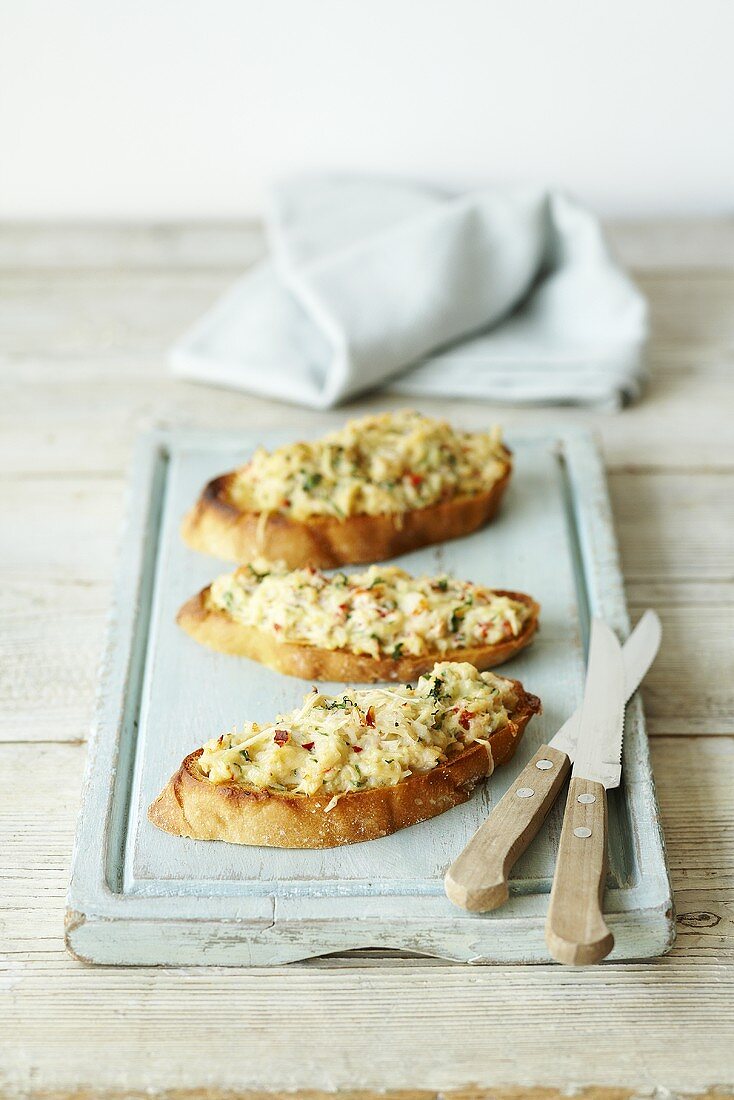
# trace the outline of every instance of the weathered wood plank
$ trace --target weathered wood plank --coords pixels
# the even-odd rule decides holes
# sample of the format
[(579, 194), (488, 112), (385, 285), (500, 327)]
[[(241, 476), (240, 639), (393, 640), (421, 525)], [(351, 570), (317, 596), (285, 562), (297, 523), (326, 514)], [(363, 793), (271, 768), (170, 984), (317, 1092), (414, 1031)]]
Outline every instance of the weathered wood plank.
[(734, 582), (734, 471), (714, 473), (686, 472), (643, 474), (612, 472), (608, 479), (618, 540), (621, 548), (623, 572), (627, 581)]
[[(411, 1089), (370, 1090), (361, 1088), (339, 1090), (339, 1100), (565, 1100), (569, 1091), (548, 1087), (503, 1086), (489, 1090), (475, 1088), (434, 1091)], [(300, 1089), (294, 1092), (266, 1091), (248, 1089), (192, 1088), (184, 1087), (155, 1091), (156, 1100), (333, 1100), (334, 1092), (309, 1089)], [(70, 1091), (46, 1090), (7, 1094), (3, 1100), (150, 1100), (151, 1092), (147, 1089), (106, 1090), (100, 1093), (95, 1089), (75, 1088)], [(639, 1092), (635, 1089), (591, 1086), (573, 1089), (573, 1096), (579, 1100), (638, 1100)], [(712, 1090), (694, 1093), (665, 1092), (666, 1100), (734, 1100), (734, 1094), (717, 1087)]]
[[(654, 738), (653, 756), (676, 889), (679, 937), (671, 956), (652, 965), (611, 965), (594, 972), (470, 970), (428, 960), (383, 960), (368, 953), (268, 973), (201, 971), (89, 971), (68, 959), (61, 948), (61, 914), (85, 749), (75, 744), (0, 746), (0, 766), (14, 778), (0, 800), (0, 893), (0, 1095), (21, 1091), (89, 1088), (85, 1100), (115, 1086), (131, 1096), (177, 1087), (219, 1100), (221, 1089), (261, 1083), (264, 1087), (421, 1084), (433, 1089), (465, 1083), (549, 1082), (566, 1087), (593, 1081), (682, 1090), (733, 1082), (732, 1043), (731, 776), (720, 750), (727, 739)], [(4, 646), (0, 659), (0, 727), (3, 737), (77, 738), (86, 734), (120, 513), (122, 475), (136, 430), (154, 420), (210, 426), (291, 424), (313, 435), (344, 417), (342, 412), (322, 416), (229, 392), (175, 383), (165, 373), (164, 348), (259, 251), (260, 241), (247, 227), (62, 230), (14, 228), (0, 232), (0, 294), (0, 482), (2, 514), (14, 518), (0, 527), (0, 557), (10, 565), (0, 593)], [(652, 303), (652, 382), (644, 401), (618, 416), (419, 402), (475, 425), (496, 419), (512, 425), (563, 420), (591, 425), (600, 433), (610, 468), (628, 592), (634, 610), (652, 603), (664, 611), (665, 645), (647, 686), (648, 725), (659, 733), (732, 732), (730, 584), (722, 584), (722, 513), (732, 505), (728, 482), (711, 482), (705, 506), (660, 474), (733, 471), (730, 413), (734, 339), (734, 276), (691, 269), (702, 264), (731, 268), (731, 220), (685, 229), (647, 225), (621, 228), (616, 238), (627, 261), (650, 272), (640, 280)], [(204, 1061), (190, 1052), (221, 1047), (234, 1019), (246, 1041), (233, 1056)], [(297, 1030), (299, 1044), (275, 1043), (285, 1020)], [(378, 396), (358, 409), (406, 403)], [(664, 484), (674, 491), (675, 515), (659, 492)], [(71, 494), (64, 474), (80, 474)], [(700, 824), (710, 813), (714, 826), (705, 834)], [(682, 526), (692, 512), (700, 527)], [(91, 492), (74, 499), (82, 481)]]
[[(14, 1012), (3, 1020), (7, 1087), (68, 1088), (93, 1081), (95, 1089), (191, 1087), (286, 1089), (350, 1087), (356, 1079), (363, 1088), (481, 1086), (546, 1082), (568, 1088), (593, 1081), (601, 1085), (695, 1090), (731, 1081), (734, 1028), (728, 1008), (734, 991), (730, 966), (698, 957), (694, 963), (669, 958), (655, 965), (606, 966), (602, 973), (589, 970), (565, 971), (552, 967), (478, 970), (415, 967), (324, 970), (308, 968), (269, 972), (137, 970), (110, 972), (71, 966), (63, 974), (40, 963), (11, 970)], [(285, 1029), (297, 1033), (298, 1041), (273, 1041)], [(241, 1042), (225, 1048), (235, 1020)], [(685, 1035), (685, 1043), (670, 1044), (675, 1034)], [(11, 1047), (23, 1057), (8, 1059)]]
[[(84, 755), (81, 745), (7, 746), (0, 748), (0, 769), (14, 768), (15, 781), (0, 804), (0, 831), (14, 842), (0, 847), (0, 875), (6, 903), (0, 937), (0, 1043), (24, 1052), (22, 1060), (6, 1057), (0, 1089), (77, 1087), (91, 1081), (98, 1092), (108, 1088), (237, 1087), (347, 1087), (356, 1079), (365, 1087), (491, 1085), (548, 1081), (547, 1041), (560, 1052), (553, 1068), (552, 1083), (564, 1087), (585, 1083), (694, 1089), (732, 1080), (734, 1033), (729, 1009), (734, 991), (731, 894), (734, 856), (730, 792), (734, 781), (734, 746), (728, 739), (658, 739), (653, 756), (676, 891), (679, 938), (672, 955), (651, 965), (619, 964), (588, 970), (562, 970), (555, 967), (470, 969), (425, 961), (319, 960), (309, 965), (265, 971), (87, 969), (64, 954), (60, 918)], [(244, 1023), (248, 1059), (190, 1059), (190, 1050), (220, 1049), (221, 1036), (236, 1018)], [(272, 1043), (282, 1030), (284, 1013), (306, 1043)], [(676, 1028), (686, 1032), (687, 1041), (671, 1059), (668, 1037)], [(496, 1020), (502, 1019), (501, 1041), (488, 1043), (486, 1035), (498, 1036)], [(596, 1050), (593, 1067), (587, 1062), (590, 1041)]]
[(0, 524), (0, 558), (3, 562), (3, 584), (0, 596), (0, 740), (75, 740), (85, 737), (89, 723), (109, 601), (110, 579), (114, 569), (121, 518), (123, 488), (120, 481), (76, 479), (71, 483), (50, 478), (40, 482), (3, 481), (0, 485), (0, 510), (14, 522)]
[[(4, 223), (0, 229), (0, 269), (114, 268), (239, 266), (246, 264), (265, 247), (261, 223), (249, 220), (236, 221), (140, 224), (80, 223)], [(622, 262), (638, 270), (721, 268), (731, 267), (734, 253), (734, 220), (722, 217), (605, 221), (605, 228), (612, 246)]]
[(650, 735), (673, 734), (734, 734), (734, 680), (731, 675), (734, 664), (734, 608), (730, 602), (724, 606), (703, 608), (691, 607), (658, 608), (663, 625), (663, 641), (659, 655), (643, 685), (643, 696)]
[(734, 886), (734, 800), (731, 796), (734, 777), (734, 741), (730, 738), (656, 738), (652, 744), (652, 757), (672, 876), (675, 890), (728, 892), (728, 900), (732, 901)]

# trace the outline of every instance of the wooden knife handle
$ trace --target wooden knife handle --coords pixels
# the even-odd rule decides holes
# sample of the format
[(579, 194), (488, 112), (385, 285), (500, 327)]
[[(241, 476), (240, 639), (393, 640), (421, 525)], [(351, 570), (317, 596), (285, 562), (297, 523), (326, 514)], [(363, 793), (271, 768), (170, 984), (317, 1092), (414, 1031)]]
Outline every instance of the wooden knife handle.
[(546, 942), (552, 956), (560, 963), (583, 965), (599, 962), (612, 950), (614, 939), (603, 919), (602, 906), (607, 867), (607, 800), (605, 788), (599, 783), (575, 777), (570, 782), (546, 924)]
[(570, 761), (566, 754), (547, 745), (542, 745), (448, 870), (445, 877), (445, 892), (454, 904), (473, 912), (490, 911), (502, 905), (508, 898), (508, 873), (538, 831), (570, 769)]

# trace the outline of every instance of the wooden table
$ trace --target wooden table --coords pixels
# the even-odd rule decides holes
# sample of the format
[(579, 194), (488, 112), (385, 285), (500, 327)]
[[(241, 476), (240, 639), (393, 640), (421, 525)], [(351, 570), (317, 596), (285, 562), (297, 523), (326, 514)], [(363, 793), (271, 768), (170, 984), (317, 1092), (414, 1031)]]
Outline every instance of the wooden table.
[[(154, 423), (214, 426), (288, 425), (312, 435), (344, 418), (173, 381), (166, 374), (164, 349), (263, 248), (257, 226), (6, 227), (0, 235), (0, 493), (1, 631), (0, 698), (1, 821), (0, 1096), (136, 1097), (152, 1093), (213, 1099), (247, 1090), (335, 1089), (451, 1091), (501, 1097), (579, 1087), (608, 1098), (650, 1094), (656, 1088), (693, 1093), (734, 1084), (734, 551), (734, 223), (612, 225), (612, 236), (650, 298), (654, 331), (650, 386), (641, 404), (617, 415), (554, 409), (523, 410), (420, 401), (426, 412), (439, 409), (467, 424), (561, 421), (592, 425), (603, 443), (632, 614), (654, 604), (664, 621), (664, 647), (644, 692), (676, 901), (678, 940), (669, 957), (576, 971), (553, 966), (472, 968), (429, 960), (359, 955), (270, 970), (88, 968), (63, 950), (63, 907), (96, 678), (123, 506), (126, 467), (135, 433)], [(405, 402), (376, 396), (349, 407), (351, 413)]]

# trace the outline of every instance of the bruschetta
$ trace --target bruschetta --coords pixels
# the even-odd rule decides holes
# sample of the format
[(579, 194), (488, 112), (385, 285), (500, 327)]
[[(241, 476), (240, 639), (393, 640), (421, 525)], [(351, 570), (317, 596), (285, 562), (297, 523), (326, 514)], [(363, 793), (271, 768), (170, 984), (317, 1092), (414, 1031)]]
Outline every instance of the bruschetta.
[(477, 783), (512, 756), (530, 718), (541, 709), (539, 700), (525, 691), (519, 682), (478, 670), (471, 664), (444, 662), (412, 685), (350, 689), (339, 696), (327, 697), (314, 688), (300, 707), (265, 724), (249, 722), (239, 731), (222, 734), (188, 756), (148, 811), (151, 823), (172, 834), (196, 839), (291, 848), (326, 848), (379, 838), (437, 815), (466, 801)]
[(240, 563), (261, 557), (297, 568), (307, 565), (322, 568), (386, 559), (418, 547), (462, 536), (486, 524), (496, 513), (511, 476), (511, 457), (498, 431), (472, 433), (454, 430), (446, 421), (433, 419), (409, 410), (349, 421), (344, 428), (316, 441), (290, 444), (269, 453), (260, 447), (245, 466), (212, 480), (183, 522), (182, 537), (194, 549)]
[(196, 641), (222, 652), (254, 659), (280, 672), (310, 680), (370, 682), (414, 679), (442, 660), (467, 662), (483, 670), (503, 663), (531, 642), (538, 627), (539, 604), (523, 593), (490, 589), (445, 575), (415, 577), (395, 566), (375, 565), (361, 573), (327, 575), (313, 568), (294, 570), (258, 559), (215, 581), (181, 607), (177, 621)]

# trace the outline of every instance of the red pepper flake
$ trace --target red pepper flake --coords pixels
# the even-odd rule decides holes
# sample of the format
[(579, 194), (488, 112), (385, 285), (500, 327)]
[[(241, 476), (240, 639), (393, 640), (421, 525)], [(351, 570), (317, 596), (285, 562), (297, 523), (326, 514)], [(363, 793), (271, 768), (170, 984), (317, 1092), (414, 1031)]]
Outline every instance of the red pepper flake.
[(279, 632), (283, 629), (281, 624), (275, 623), (273, 626), (274, 631)]
[(410, 473), (408, 476), (411, 483), (414, 487), (420, 486), (424, 480), (424, 476), (416, 473)]
[(363, 750), (362, 746), (355, 745), (351, 748), (353, 748), (353, 752), (357, 753), (361, 753)]
[(367, 726), (371, 727), (375, 727), (375, 713), (374, 706), (370, 706), (367, 711), (365, 717)]
[(347, 603), (343, 603), (339, 605), (338, 606), (338, 610), (344, 614), (349, 610), (349, 604)]
[(274, 742), (280, 746), (285, 745), (289, 740), (290, 736), (288, 732), (284, 730), (276, 729), (274, 736)]
[(283, 498), (281, 502), (281, 506), (284, 507), (290, 507), (291, 503), (290, 499), (288, 498)]
[(313, 742), (305, 743), (303, 744), (303, 748), (309, 751), (313, 749), (315, 744), (315, 742), (311, 741)]
[(465, 730), (469, 729), (470, 720), (474, 717), (473, 712), (463, 710), (459, 716), (458, 722)]

